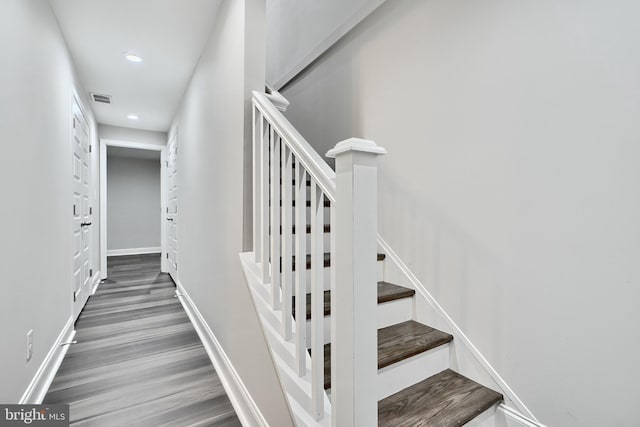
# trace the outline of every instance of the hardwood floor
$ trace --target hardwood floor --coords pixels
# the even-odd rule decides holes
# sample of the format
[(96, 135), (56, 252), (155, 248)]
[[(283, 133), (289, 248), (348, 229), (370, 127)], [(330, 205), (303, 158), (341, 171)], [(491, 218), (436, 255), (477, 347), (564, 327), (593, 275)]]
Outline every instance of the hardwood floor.
[(160, 255), (139, 255), (108, 258), (108, 279), (100, 285), (96, 294), (90, 298), (76, 325), (78, 343), (71, 346), (45, 398), (45, 403), (70, 403), (71, 425), (76, 426), (235, 426), (241, 425), (208, 356), (180, 303), (174, 296), (175, 287), (170, 277), (160, 272)]

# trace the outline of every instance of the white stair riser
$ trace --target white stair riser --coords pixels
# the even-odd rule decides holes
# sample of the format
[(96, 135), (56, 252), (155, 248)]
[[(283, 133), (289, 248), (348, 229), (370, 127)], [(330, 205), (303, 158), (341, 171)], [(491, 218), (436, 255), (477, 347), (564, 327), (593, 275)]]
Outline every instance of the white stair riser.
[[(323, 240), (324, 253), (325, 252), (330, 252), (330, 233), (324, 233)], [(309, 253), (311, 249), (311, 235), (307, 233), (306, 242), (306, 252)], [(292, 235), (292, 243), (291, 241), (292, 248), (295, 248), (295, 235)]]
[(411, 320), (413, 311), (413, 297), (409, 298), (404, 298), (380, 304), (378, 304), (377, 319), (377, 325), (378, 329), (386, 327)]
[[(323, 211), (324, 219), (324, 224), (330, 224), (330, 207), (324, 207), (324, 213)], [(311, 220), (311, 207), (306, 207), (306, 223), (309, 224)], [(295, 206), (292, 210), (292, 217), (295, 222)]]
[[(413, 305), (412, 298), (403, 298), (396, 300), (381, 304), (378, 304), (377, 312), (378, 328), (384, 327), (410, 320), (412, 317), (412, 307)], [(324, 316), (324, 332), (325, 330), (324, 341), (325, 344), (331, 342), (331, 316)], [(307, 347), (310, 348), (311, 332), (311, 321), (307, 320)]]
[(509, 421), (505, 415), (497, 410), (498, 405), (496, 404), (479, 415), (472, 420), (465, 424), (466, 427), (524, 427), (519, 423), (514, 423)]
[(450, 344), (445, 344), (429, 351), (415, 356), (379, 370), (378, 373), (378, 400), (383, 399), (408, 387), (426, 379), (449, 368)]

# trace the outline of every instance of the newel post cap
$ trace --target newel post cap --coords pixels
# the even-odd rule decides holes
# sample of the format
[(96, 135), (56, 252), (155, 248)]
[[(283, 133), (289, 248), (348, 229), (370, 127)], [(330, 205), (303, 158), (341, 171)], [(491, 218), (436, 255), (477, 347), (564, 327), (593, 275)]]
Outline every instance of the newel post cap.
[(340, 142), (332, 149), (327, 152), (326, 156), (330, 158), (335, 158), (339, 155), (351, 151), (364, 152), (378, 155), (382, 155), (387, 153), (386, 149), (377, 145), (374, 141), (356, 138), (351, 138)]

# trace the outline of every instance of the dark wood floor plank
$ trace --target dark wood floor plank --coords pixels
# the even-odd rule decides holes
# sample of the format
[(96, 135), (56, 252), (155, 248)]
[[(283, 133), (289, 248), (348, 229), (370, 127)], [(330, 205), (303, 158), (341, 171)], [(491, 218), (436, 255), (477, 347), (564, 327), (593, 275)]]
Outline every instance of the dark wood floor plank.
[(45, 403), (70, 403), (71, 426), (113, 426), (118, 425), (153, 426), (199, 426), (240, 426), (240, 422), (202, 345), (179, 301), (174, 297), (175, 285), (169, 276), (160, 272), (160, 255), (155, 254), (115, 257), (108, 258), (108, 277), (89, 300), (76, 325), (76, 344), (70, 347), (45, 398)]
[(392, 427), (419, 427), (432, 426), (445, 427), (462, 426), (503, 399), (502, 395), (475, 382), (451, 370), (446, 370), (382, 400), (378, 404), (378, 425)]

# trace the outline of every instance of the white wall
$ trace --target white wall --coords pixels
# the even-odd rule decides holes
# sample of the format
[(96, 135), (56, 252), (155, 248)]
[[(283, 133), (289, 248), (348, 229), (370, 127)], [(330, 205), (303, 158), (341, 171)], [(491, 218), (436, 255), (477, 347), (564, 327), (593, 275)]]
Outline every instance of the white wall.
[(334, 43), (386, 0), (299, 0), (295, 1), (277, 0), (267, 0), (267, 22), (278, 25), (271, 25), (266, 37), (266, 52), (267, 56), (266, 79), (267, 83), (278, 89), (312, 62), (327, 48)]
[(373, 139), (390, 153), (380, 158), (379, 231), (535, 415), (549, 426), (640, 426), (640, 415), (637, 411), (640, 351), (638, 302), (640, 298), (640, 78), (640, 33), (637, 26), (640, 4), (632, 1), (507, 1), (398, 0), (387, 2), (283, 92), (291, 102), (288, 117), (321, 153), (350, 135)]
[[(107, 251), (153, 248), (159, 249), (161, 245), (161, 205), (160, 182), (160, 157), (158, 152), (155, 160), (109, 154), (112, 149), (108, 147), (107, 156)], [(130, 149), (126, 151), (140, 151)]]
[(159, 145), (163, 146), (167, 144), (167, 132), (160, 132), (114, 126), (109, 125), (99, 124), (98, 127), (98, 133), (100, 138), (120, 141), (137, 142), (141, 143)]
[[(5, 0), (0, 3), (0, 79), (2, 86), (0, 101), (0, 138), (4, 160), (0, 173), (4, 188), (0, 219), (3, 225), (1, 254), (3, 282), (0, 304), (0, 403), (17, 403), (72, 313), (71, 230), (72, 225), (71, 148), (71, 120), (72, 88), (76, 88), (86, 106), (90, 108), (85, 92), (78, 82), (64, 41), (48, 2), (36, 0)], [(26, 361), (26, 332), (34, 329), (34, 354), (30, 362)], [(97, 133), (91, 112), (87, 110), (93, 139)], [(95, 209), (93, 220), (97, 225)], [(95, 248), (100, 243), (94, 239)]]
[(277, 426), (292, 426), (292, 421), (243, 276), (238, 255), (243, 249), (243, 196), (247, 154), (244, 153), (246, 128), (251, 124), (250, 109), (246, 109), (252, 89), (264, 89), (264, 48), (259, 47), (264, 35), (264, 0), (222, 0), (210, 39), (191, 80), (170, 132), (177, 131), (178, 155), (179, 257), (178, 278), (199, 309), (270, 425)]

